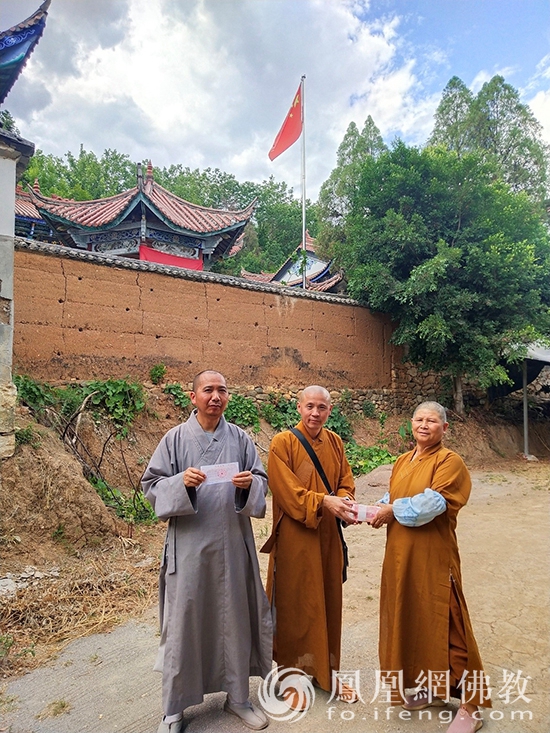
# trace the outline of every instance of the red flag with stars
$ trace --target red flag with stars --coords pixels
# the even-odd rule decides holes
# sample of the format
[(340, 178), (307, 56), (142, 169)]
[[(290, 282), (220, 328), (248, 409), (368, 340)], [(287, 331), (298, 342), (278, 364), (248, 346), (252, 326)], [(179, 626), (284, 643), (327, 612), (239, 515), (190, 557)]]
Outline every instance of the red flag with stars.
[(287, 115), (268, 155), (270, 160), (273, 160), (287, 149), (298, 140), (302, 132), (303, 123), (302, 118), (302, 85), (300, 85)]

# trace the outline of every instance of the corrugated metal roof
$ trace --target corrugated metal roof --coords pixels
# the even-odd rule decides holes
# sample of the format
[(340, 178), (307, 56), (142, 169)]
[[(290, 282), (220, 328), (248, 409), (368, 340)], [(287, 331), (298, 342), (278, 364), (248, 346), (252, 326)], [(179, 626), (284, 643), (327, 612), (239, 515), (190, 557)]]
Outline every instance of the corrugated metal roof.
[(550, 364), (550, 348), (544, 347), (539, 344), (531, 344), (528, 348), (527, 354), (526, 358), (534, 361), (538, 361), (546, 364)]

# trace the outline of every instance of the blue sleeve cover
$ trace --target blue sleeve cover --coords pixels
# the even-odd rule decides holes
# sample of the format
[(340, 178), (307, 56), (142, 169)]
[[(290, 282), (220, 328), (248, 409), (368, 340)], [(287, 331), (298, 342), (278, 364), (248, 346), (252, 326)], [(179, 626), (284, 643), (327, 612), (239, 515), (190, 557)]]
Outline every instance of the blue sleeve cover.
[(393, 512), (395, 517), (400, 524), (410, 527), (416, 527), (421, 526), (430, 522), (437, 516), (445, 512), (447, 507), (446, 501), (440, 493), (427, 487), (423, 492), (412, 497), (397, 499), (393, 502)]

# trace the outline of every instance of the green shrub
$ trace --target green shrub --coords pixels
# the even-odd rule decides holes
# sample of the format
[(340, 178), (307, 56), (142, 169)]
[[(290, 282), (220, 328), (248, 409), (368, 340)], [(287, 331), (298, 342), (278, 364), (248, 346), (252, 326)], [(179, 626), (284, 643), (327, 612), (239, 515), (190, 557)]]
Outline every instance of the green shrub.
[(54, 393), (56, 402), (56, 408), (61, 416), (68, 420), (76, 414), (80, 409), (86, 397), (89, 392), (86, 387), (71, 384), (63, 388), (58, 388), (54, 389)]
[(136, 382), (130, 382), (125, 379), (111, 379), (104, 381), (95, 380), (87, 383), (85, 391), (90, 397), (90, 404), (110, 418), (116, 427), (118, 437), (126, 437), (129, 428), (138, 414), (145, 406), (145, 397), (142, 385)]
[(272, 427), (278, 431), (286, 430), (296, 425), (300, 417), (296, 407), (296, 400), (288, 399), (281, 395), (271, 394), (268, 402), (263, 403), (260, 408), (260, 414)]
[(363, 402), (362, 409), (363, 415), (368, 418), (375, 418), (377, 410), (376, 405), (371, 401), (367, 400)]
[(16, 640), (9, 634), (2, 635), (0, 635), (0, 662), (7, 658)]
[(235, 424), (243, 428), (252, 427), (256, 433), (260, 430), (259, 416), (258, 409), (253, 399), (248, 397), (237, 394), (233, 394), (230, 399), (224, 414), (226, 420)]
[(405, 451), (406, 450), (410, 450), (411, 445), (414, 441), (412, 430), (412, 424), (411, 419), (400, 425), (398, 429), (398, 434), (400, 437)]
[(340, 411), (347, 417), (351, 419), (354, 415), (353, 399), (351, 391), (348, 389), (343, 389), (341, 392), (340, 397), (338, 401), (338, 406)]
[(94, 380), (81, 385), (69, 385), (63, 388), (53, 388), (46, 383), (40, 383), (25, 375), (16, 375), (14, 379), (18, 392), (18, 400), (29, 407), (40, 421), (63, 432), (68, 422), (80, 409), (85, 399), (89, 397), (88, 405), (97, 413), (103, 413), (114, 423), (118, 437), (126, 436), (129, 428), (138, 414), (145, 407), (145, 398), (143, 387), (138, 383), (122, 379)]
[(105, 504), (105, 505), (115, 510), (116, 515), (129, 523), (144, 524), (150, 524), (156, 522), (157, 518), (151, 506), (146, 500), (140, 491), (134, 491), (131, 497), (127, 497), (118, 489), (109, 485), (107, 482), (100, 478), (91, 476), (89, 480)]
[[(270, 400), (262, 405), (260, 409), (261, 416), (274, 428), (278, 431), (289, 429), (297, 424), (300, 418), (299, 414), (296, 407), (297, 403), (295, 399), (288, 399), (283, 396), (274, 394), (270, 396)], [(349, 418), (343, 413), (338, 405), (335, 405), (325, 425), (329, 429), (335, 432), (345, 441), (351, 440), (353, 432)]]
[(358, 445), (355, 441), (351, 441), (345, 444), (345, 451), (353, 473), (356, 477), (370, 472), (379, 466), (393, 463), (397, 459), (386, 448), (378, 446), (365, 447)]
[(35, 412), (43, 412), (46, 407), (52, 406), (55, 402), (55, 392), (48, 384), (39, 382), (26, 375), (14, 375), (14, 382), (17, 389), (17, 398), (19, 402), (25, 404)]
[(184, 409), (188, 408), (191, 404), (191, 400), (187, 393), (183, 389), (179, 383), (169, 383), (163, 388), (163, 392), (171, 396), (175, 405), (180, 408)]
[(341, 437), (344, 442), (350, 441), (353, 436), (353, 430), (349, 418), (343, 413), (338, 405), (335, 405), (328, 419), (325, 424), (325, 427), (337, 433)]
[(156, 385), (160, 384), (163, 380), (165, 376), (166, 372), (166, 367), (163, 363), (159, 363), (152, 366), (149, 372), (149, 376), (152, 383)]
[(16, 445), (20, 445), (27, 444), (34, 448), (38, 448), (40, 445), (40, 438), (33, 426), (30, 424), (25, 428), (15, 430), (15, 441)]

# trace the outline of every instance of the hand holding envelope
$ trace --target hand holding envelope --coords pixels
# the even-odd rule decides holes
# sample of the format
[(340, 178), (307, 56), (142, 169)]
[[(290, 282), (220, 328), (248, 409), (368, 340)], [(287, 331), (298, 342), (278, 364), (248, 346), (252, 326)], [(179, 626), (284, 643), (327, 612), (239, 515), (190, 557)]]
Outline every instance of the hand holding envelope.
[(200, 487), (229, 482), (239, 473), (239, 467), (237, 462), (233, 462), (231, 463), (218, 464), (202, 466), (201, 465), (200, 470), (205, 476)]
[(365, 505), (357, 503), (354, 503), (352, 507), (356, 522), (358, 523), (367, 522), (369, 525), (379, 512), (379, 507), (375, 505)]
[(237, 462), (201, 466), (200, 470), (205, 477), (200, 485), (201, 487), (205, 486), (221, 484), (231, 482), (233, 486), (239, 489), (249, 489), (251, 485), (253, 476), (250, 471), (239, 471), (239, 467)]

